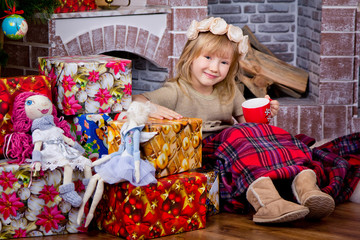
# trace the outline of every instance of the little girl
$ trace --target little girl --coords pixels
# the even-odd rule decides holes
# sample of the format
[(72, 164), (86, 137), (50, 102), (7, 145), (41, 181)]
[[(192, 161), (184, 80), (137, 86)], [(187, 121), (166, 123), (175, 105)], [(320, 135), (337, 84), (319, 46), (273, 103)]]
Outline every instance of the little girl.
[[(241, 105), (245, 100), (235, 84), (235, 77), (240, 69), (239, 60), (245, 57), (248, 49), (248, 36), (243, 36), (241, 29), (232, 25), (228, 25), (223, 19), (211, 17), (200, 22), (193, 21), (187, 33), (188, 40), (176, 66), (177, 74), (174, 78), (165, 83), (163, 87), (155, 91), (133, 96), (134, 101), (150, 101), (157, 106), (157, 111), (149, 116), (161, 119), (177, 119), (183, 117), (194, 117), (203, 119), (203, 164), (214, 168), (219, 171), (221, 176), (220, 195), (224, 210), (242, 213), (247, 205), (245, 199), (257, 210), (252, 221), (259, 223), (273, 223), (293, 221), (307, 216), (313, 218), (321, 218), (330, 214), (334, 208), (334, 201), (331, 196), (320, 191), (317, 185), (317, 177), (314, 171), (310, 169), (312, 165), (310, 150), (298, 140), (283, 130), (270, 125), (264, 124), (245, 123)], [(271, 181), (278, 179), (292, 180), (292, 192), (300, 204), (282, 199)], [(277, 114), (279, 107), (279, 102), (273, 99), (270, 103), (272, 117)], [(234, 124), (234, 118), (240, 124)], [(282, 185), (287, 181), (281, 181)]]

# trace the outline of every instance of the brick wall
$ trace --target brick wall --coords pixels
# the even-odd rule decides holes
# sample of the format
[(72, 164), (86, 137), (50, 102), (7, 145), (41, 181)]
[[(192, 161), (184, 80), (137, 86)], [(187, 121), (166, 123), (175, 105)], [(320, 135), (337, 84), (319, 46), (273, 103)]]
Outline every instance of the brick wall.
[(261, 42), (266, 46), (280, 59), (293, 65), (295, 65), (295, 49), (297, 33), (297, 0), (247, 0), (209, 0), (208, 3), (210, 16), (218, 16), (224, 18), (227, 22), (240, 27), (247, 25), (252, 31), (260, 42)]

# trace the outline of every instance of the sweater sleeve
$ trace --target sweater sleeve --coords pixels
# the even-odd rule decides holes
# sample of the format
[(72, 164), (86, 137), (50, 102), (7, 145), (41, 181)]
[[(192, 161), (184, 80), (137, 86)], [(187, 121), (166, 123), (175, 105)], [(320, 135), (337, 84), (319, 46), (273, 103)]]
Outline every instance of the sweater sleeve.
[(149, 92), (142, 93), (142, 95), (148, 99), (153, 103), (160, 105), (173, 110), (176, 108), (177, 100), (178, 102), (179, 87), (178, 87), (176, 82), (166, 82), (163, 87), (160, 88), (156, 90)]

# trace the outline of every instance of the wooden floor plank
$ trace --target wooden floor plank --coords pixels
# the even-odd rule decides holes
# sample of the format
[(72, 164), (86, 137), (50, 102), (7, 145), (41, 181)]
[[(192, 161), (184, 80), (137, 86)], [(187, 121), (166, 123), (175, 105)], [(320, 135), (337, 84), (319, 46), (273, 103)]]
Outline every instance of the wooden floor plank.
[[(317, 240), (354, 240), (360, 239), (360, 204), (348, 202), (337, 206), (335, 210), (330, 216), (319, 221), (312, 221), (302, 220), (290, 223), (273, 225), (261, 225), (253, 223), (251, 214), (247, 215), (224, 213), (209, 217), (207, 221), (207, 225), (205, 229), (173, 235), (162, 237), (158, 240), (180, 240), (184, 239), (189, 240), (195, 240), (199, 239), (204, 240), (236, 240), (240, 239), (253, 240), (259, 240), (263, 239), (270, 240), (302, 240), (306, 239)], [(96, 231), (92, 231), (88, 233), (61, 235), (49, 236), (42, 238), (22, 238), (25, 240), (39, 239), (50, 240), (96, 240), (102, 239), (107, 240), (117, 238), (112, 235)]]

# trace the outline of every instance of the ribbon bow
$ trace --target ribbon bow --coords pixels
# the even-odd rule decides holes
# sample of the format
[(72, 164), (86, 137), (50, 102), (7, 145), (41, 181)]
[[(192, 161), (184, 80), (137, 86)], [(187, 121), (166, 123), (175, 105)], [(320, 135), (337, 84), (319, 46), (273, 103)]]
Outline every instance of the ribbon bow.
[(1, 18), (0, 19), (6, 18), (8, 16), (15, 14), (22, 14), (25, 12), (22, 10), (16, 11), (16, 5), (15, 1), (14, 4), (12, 8), (10, 8), (7, 2), (7, 0), (5, 0), (6, 6), (7, 6), (9, 10), (4, 10), (4, 12), (8, 15)]

